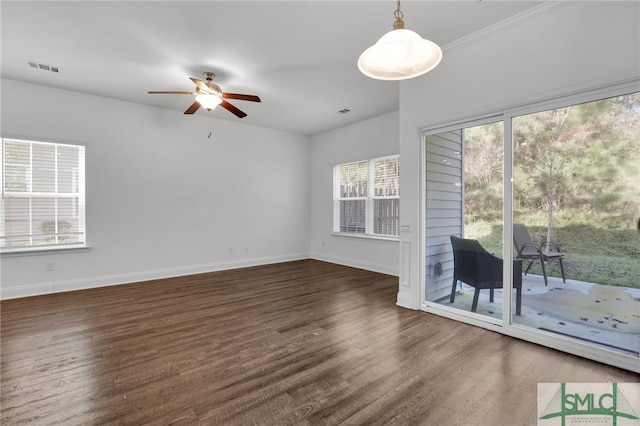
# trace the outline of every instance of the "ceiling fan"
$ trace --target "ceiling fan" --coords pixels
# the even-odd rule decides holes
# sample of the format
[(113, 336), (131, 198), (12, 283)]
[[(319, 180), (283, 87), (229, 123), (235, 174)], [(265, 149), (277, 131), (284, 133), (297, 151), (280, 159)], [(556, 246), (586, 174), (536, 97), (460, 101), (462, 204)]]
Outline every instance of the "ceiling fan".
[(261, 102), (259, 96), (242, 94), (222, 92), (221, 87), (211, 82), (216, 75), (211, 72), (204, 72), (203, 75), (206, 81), (190, 77), (190, 79), (196, 84), (195, 92), (165, 91), (149, 91), (148, 94), (184, 94), (195, 95), (195, 101), (183, 114), (194, 114), (201, 106), (209, 111), (213, 110), (218, 104), (240, 118), (248, 115), (224, 99), (234, 99), (255, 102)]

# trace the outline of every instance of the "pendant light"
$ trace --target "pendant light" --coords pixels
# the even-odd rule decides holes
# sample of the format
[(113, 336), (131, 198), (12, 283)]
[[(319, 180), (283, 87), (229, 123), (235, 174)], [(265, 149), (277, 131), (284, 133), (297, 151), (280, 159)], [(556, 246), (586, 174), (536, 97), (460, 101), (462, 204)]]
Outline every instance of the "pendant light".
[(394, 13), (395, 19), (392, 30), (380, 38), (376, 44), (370, 47), (361, 54), (358, 60), (358, 67), (362, 73), (374, 79), (387, 80), (400, 80), (412, 78), (423, 74), (435, 68), (442, 59), (442, 51), (438, 45), (428, 40), (422, 38), (417, 33), (404, 28), (403, 14), (400, 8), (400, 0), (397, 0), (397, 8)]

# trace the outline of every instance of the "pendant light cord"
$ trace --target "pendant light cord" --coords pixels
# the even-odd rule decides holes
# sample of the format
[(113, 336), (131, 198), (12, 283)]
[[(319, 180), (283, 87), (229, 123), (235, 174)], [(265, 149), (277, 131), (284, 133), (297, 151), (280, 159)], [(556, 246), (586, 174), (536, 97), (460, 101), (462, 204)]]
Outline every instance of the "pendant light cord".
[(394, 13), (395, 18), (399, 20), (402, 20), (403, 16), (403, 13), (402, 13), (400, 4), (400, 0), (397, 0), (397, 7)]
[(400, 4), (400, 0), (397, 0), (397, 7), (394, 13), (394, 17), (396, 18), (394, 22), (393, 27), (394, 30), (399, 29), (404, 29), (404, 23), (402, 19), (403, 18), (403, 14), (401, 10)]

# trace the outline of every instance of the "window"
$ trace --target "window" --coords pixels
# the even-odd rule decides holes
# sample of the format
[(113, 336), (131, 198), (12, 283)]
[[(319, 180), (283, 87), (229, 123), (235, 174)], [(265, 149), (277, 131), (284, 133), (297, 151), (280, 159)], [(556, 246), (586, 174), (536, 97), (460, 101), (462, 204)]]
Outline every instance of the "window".
[(334, 232), (354, 234), (384, 236), (399, 236), (399, 156), (393, 156), (338, 165), (334, 167)]
[(1, 181), (2, 195), (0, 233), (0, 248), (2, 252), (9, 252), (74, 247), (83, 247), (85, 243), (85, 211), (84, 170), (85, 150), (84, 146), (2, 138), (2, 166)]

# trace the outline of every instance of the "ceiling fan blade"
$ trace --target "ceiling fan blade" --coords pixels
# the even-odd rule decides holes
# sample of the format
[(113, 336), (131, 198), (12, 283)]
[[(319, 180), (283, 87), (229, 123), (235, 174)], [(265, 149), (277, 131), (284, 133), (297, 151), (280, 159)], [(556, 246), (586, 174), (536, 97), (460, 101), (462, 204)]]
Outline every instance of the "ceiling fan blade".
[(186, 114), (194, 114), (200, 107), (200, 103), (196, 101), (183, 113)]
[(247, 116), (247, 114), (237, 108), (229, 103), (223, 100), (222, 101), (219, 105), (223, 107), (226, 109), (237, 116), (237, 117), (242, 118)]
[(234, 99), (248, 101), (257, 102), (261, 102), (260, 98), (258, 96), (252, 95), (241, 94), (233, 93), (224, 93), (221, 95), (225, 98), (230, 99)]
[(194, 93), (192, 92), (173, 91), (172, 91), (149, 91), (148, 94), (185, 94), (194, 95)]

